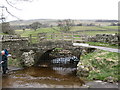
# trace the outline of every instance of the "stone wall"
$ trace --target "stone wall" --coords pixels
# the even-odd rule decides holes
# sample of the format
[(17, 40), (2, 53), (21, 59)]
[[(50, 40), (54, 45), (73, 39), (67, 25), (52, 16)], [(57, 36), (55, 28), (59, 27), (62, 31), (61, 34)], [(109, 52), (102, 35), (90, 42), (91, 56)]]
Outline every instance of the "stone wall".
[(11, 54), (16, 56), (19, 57), (20, 55), (20, 50), (21, 48), (25, 48), (28, 47), (29, 43), (28, 44), (28, 39), (26, 38), (21, 38), (20, 36), (14, 35), (0, 35), (0, 44), (2, 47), (2, 49), (9, 48), (10, 48), (9, 54), (10, 52)]
[(101, 42), (113, 44), (118, 44), (116, 45), (120, 44), (119, 40), (120, 38), (120, 34), (96, 34), (96, 36), (93, 36), (86, 38), (86, 41), (95, 42)]

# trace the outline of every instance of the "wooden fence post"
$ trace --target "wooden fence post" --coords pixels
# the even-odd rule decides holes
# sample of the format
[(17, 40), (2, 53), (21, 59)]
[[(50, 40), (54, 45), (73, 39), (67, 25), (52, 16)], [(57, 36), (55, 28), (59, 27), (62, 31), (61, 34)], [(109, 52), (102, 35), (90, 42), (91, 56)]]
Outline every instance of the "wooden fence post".
[(56, 40), (57, 39), (56, 34), (55, 32), (53, 35), (54, 36), (54, 40)]
[(30, 45), (32, 42), (32, 34), (29, 35)]
[(37, 41), (40, 42), (39, 32), (37, 35)]
[(53, 37), (53, 33), (52, 32), (50, 38), (52, 41)]
[(74, 32), (72, 32), (72, 43), (74, 43)]
[(61, 33), (61, 38), (64, 42), (64, 36), (62, 32)]
[(52, 36), (52, 40), (56, 39), (55, 38), (55, 33), (53, 31)]

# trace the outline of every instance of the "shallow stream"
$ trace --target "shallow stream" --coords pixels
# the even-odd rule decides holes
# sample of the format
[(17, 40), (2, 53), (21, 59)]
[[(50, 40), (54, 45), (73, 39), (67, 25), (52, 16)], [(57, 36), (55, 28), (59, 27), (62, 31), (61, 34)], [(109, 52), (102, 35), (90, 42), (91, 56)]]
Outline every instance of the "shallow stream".
[(72, 67), (67, 65), (67, 67), (64, 66), (66, 65), (61, 66), (57, 65), (54, 66), (54, 65), (50, 67), (48, 67), (45, 65), (39, 65), (41, 66), (33, 67), (25, 68), (20, 70), (12, 71), (2, 77), (2, 84), (3, 88), (77, 88), (81, 87), (81, 86), (83, 83), (83, 81), (79, 79), (76, 75), (76, 67)]

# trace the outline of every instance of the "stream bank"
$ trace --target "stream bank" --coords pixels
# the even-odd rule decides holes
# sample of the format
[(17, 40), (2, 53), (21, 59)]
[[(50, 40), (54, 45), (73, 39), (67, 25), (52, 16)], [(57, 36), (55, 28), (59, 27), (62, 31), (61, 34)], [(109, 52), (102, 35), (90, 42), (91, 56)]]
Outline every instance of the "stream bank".
[(101, 50), (95, 50), (94, 52), (85, 54), (81, 56), (81, 59), (77, 66), (77, 75), (82, 78), (82, 77), (87, 79), (88, 81), (86, 82), (86, 86), (82, 86), (84, 87), (97, 88), (118, 88), (118, 82), (119, 78), (118, 67), (119, 67), (118, 60), (118, 53), (105, 51)]

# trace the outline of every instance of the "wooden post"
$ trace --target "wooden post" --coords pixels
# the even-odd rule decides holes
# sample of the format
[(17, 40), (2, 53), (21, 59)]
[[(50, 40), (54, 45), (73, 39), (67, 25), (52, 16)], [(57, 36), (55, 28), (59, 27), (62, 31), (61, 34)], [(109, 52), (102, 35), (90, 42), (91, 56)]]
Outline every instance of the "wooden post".
[(74, 32), (72, 32), (72, 43), (74, 43)]
[(29, 35), (30, 45), (32, 42), (32, 34)]
[(61, 38), (64, 42), (64, 36), (62, 32), (61, 33)]
[(55, 33), (53, 31), (52, 36), (52, 40), (56, 39), (55, 38)]
[(53, 33), (51, 33), (51, 41), (53, 38)]
[(37, 35), (37, 41), (40, 42), (39, 33)]
[(54, 33), (54, 38), (56, 41), (57, 38), (56, 33)]

